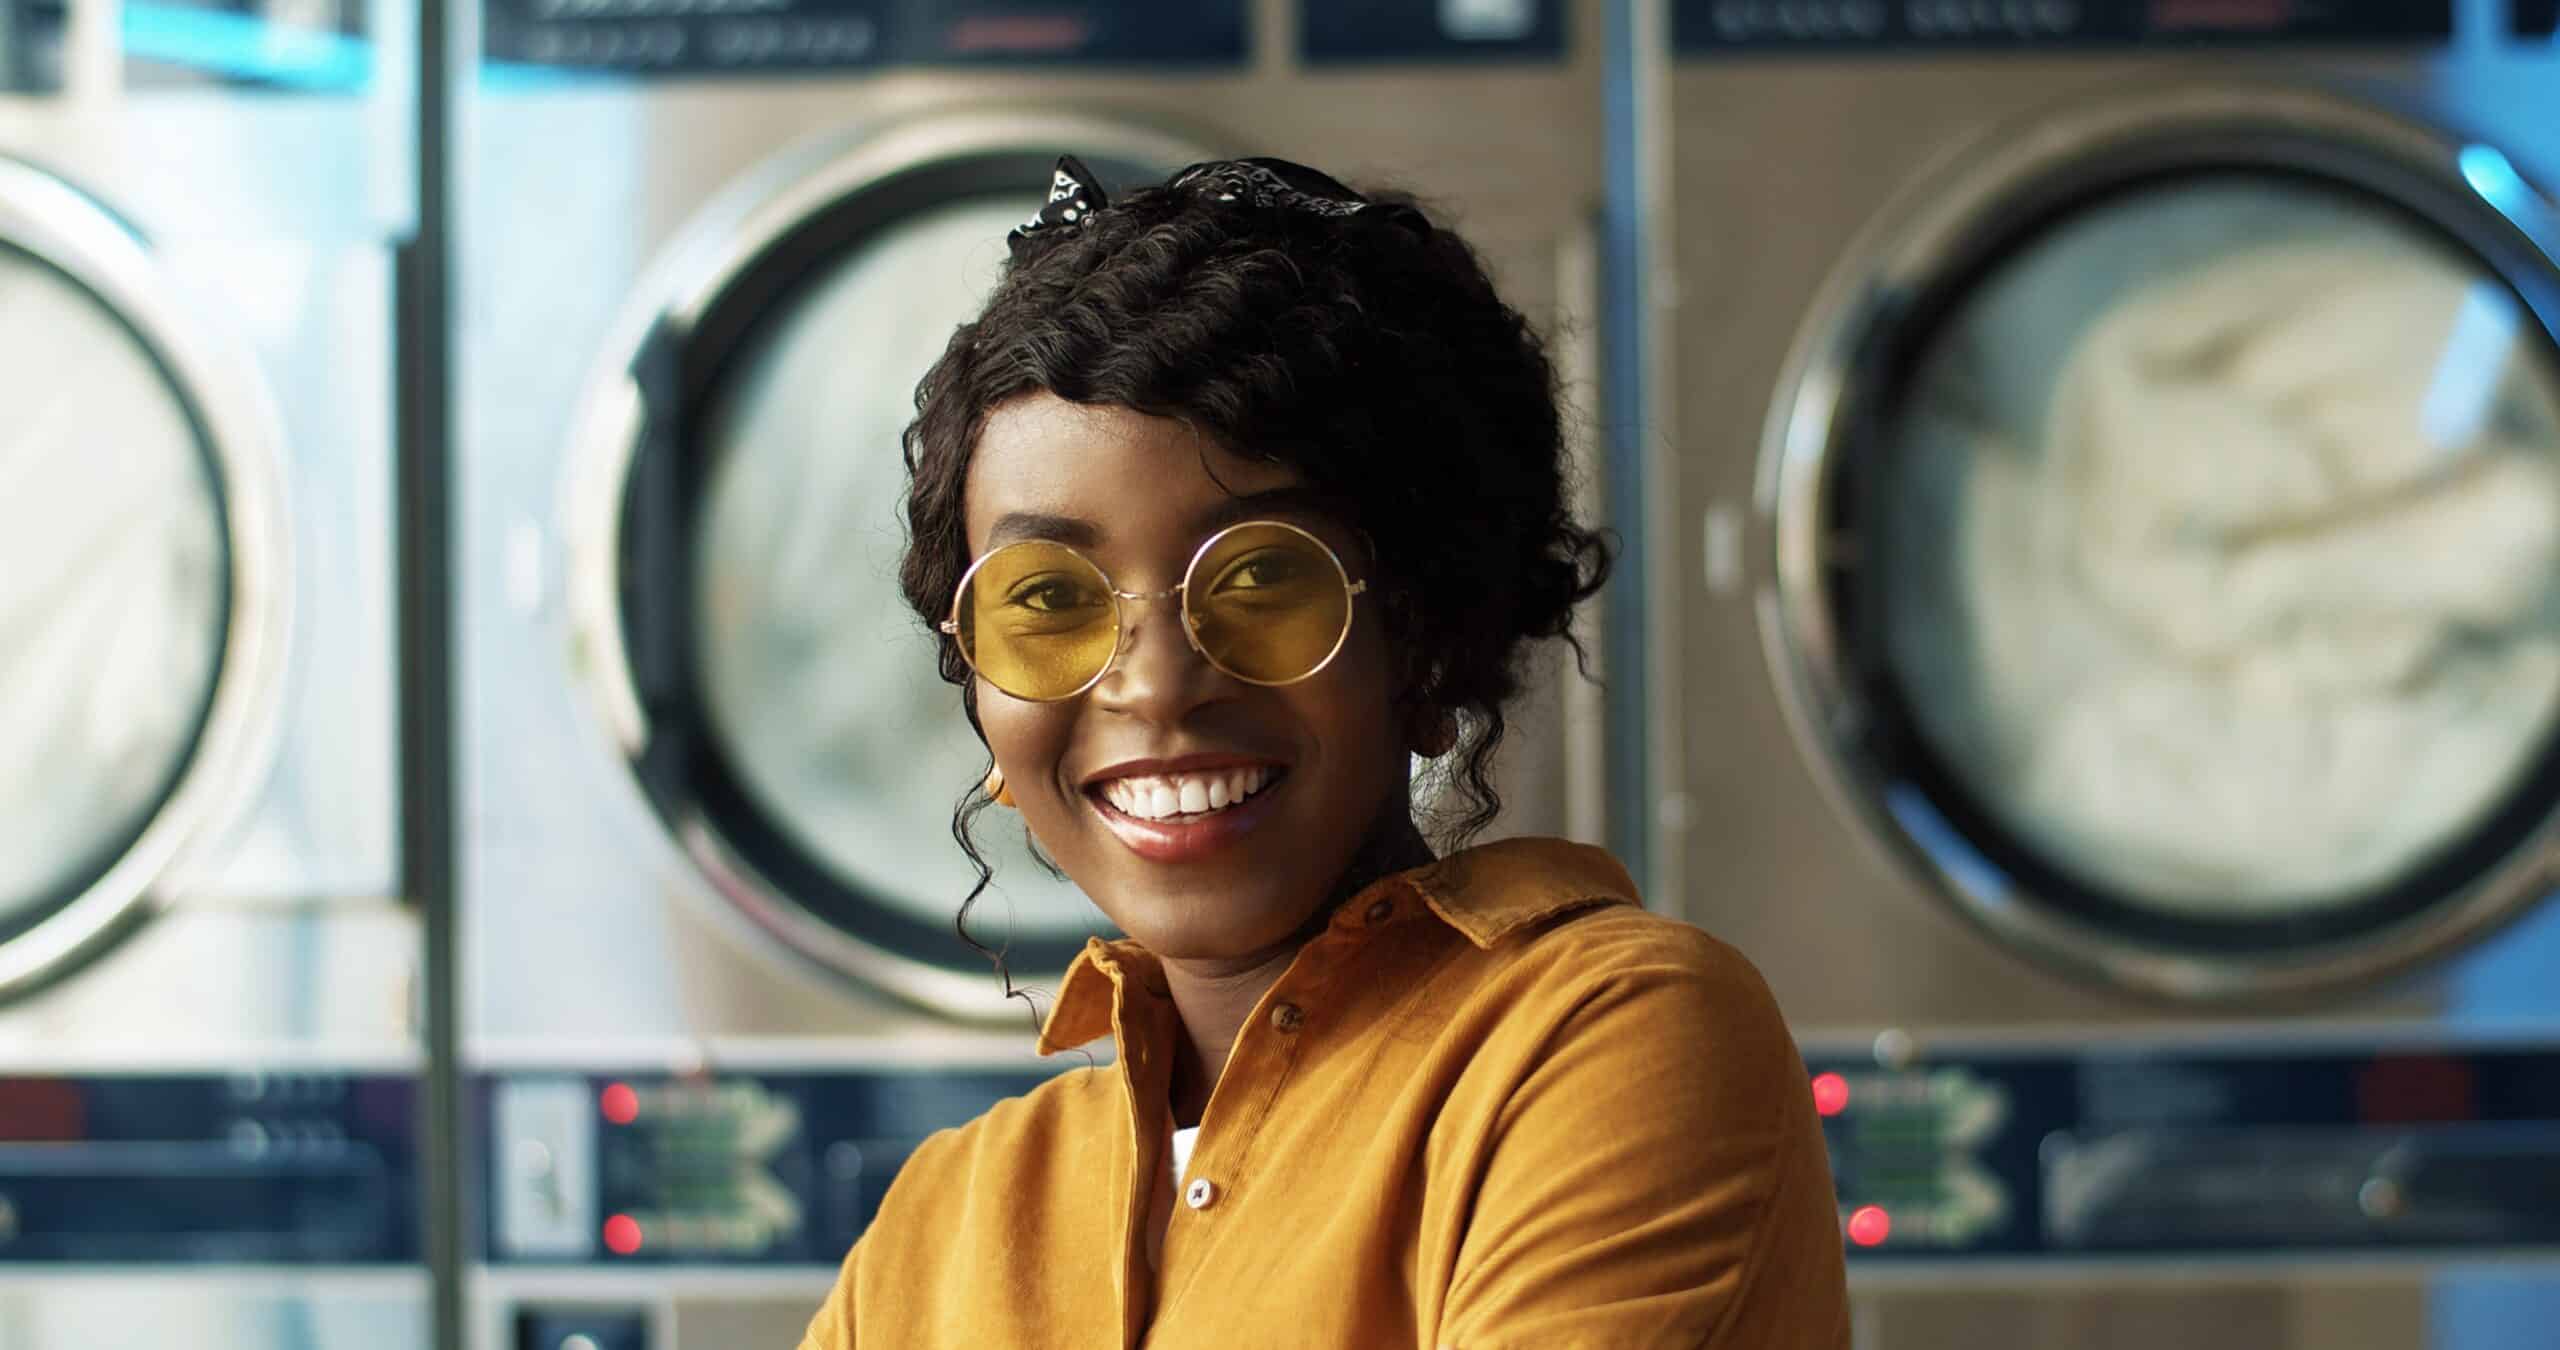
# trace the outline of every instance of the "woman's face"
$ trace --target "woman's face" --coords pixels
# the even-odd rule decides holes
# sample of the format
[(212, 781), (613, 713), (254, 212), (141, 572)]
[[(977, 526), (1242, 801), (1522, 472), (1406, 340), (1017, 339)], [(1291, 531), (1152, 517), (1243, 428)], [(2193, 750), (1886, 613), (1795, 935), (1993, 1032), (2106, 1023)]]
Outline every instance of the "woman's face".
[[(1407, 737), (1396, 713), (1391, 662), (1371, 595), (1354, 600), (1350, 632), (1337, 656), (1315, 676), (1280, 688), (1245, 684), (1210, 665), (1186, 641), (1175, 599), (1125, 602), (1122, 650), (1106, 674), (1087, 693), (1054, 704), (1017, 700), (979, 679), (975, 690), (982, 728), (1028, 827), (1042, 847), (1121, 930), (1163, 957), (1197, 960), (1253, 959), (1285, 944), (1326, 901), (1374, 825), (1407, 812)], [(1072, 546), (1099, 565), (1121, 592), (1157, 592), (1175, 587), (1200, 543), (1227, 523), (1278, 518), (1307, 529), (1330, 545), (1356, 580), (1369, 566), (1354, 534), (1311, 507), (1295, 470), (1236, 457), (1175, 421), (1035, 393), (1009, 402), (989, 416), (967, 477), (965, 518), (972, 556), (1023, 538), (1050, 539)], [(1125, 803), (1152, 814), (1154, 789), (1249, 785), (1258, 770), (1266, 784), (1236, 805), (1159, 823), (1120, 808)]]

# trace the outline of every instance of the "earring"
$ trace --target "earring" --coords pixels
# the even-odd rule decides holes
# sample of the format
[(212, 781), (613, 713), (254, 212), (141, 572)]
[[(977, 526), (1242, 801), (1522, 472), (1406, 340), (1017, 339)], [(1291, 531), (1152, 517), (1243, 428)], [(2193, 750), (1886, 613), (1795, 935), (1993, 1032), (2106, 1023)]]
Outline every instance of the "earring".
[(1449, 752), (1458, 740), (1458, 723), (1454, 713), (1442, 709), (1414, 738), (1414, 752), (1425, 758), (1436, 758)]
[(1010, 808), (1016, 806), (1015, 800), (1011, 794), (1001, 767), (992, 767), (986, 777), (983, 786), (987, 796), (996, 804)]

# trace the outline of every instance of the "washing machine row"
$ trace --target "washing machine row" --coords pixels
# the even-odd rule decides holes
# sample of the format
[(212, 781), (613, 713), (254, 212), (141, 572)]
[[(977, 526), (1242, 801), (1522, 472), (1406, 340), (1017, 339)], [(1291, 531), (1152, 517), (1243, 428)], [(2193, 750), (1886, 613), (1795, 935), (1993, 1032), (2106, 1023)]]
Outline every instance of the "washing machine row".
[[(1805, 1029), (1865, 1270), (2163, 1253), (2545, 1249), (2547, 986), (2509, 973), (2547, 953), (2560, 670), (2551, 556), (2560, 528), (2550, 68), (2542, 7), (2432, 4), (1448, 3), (553, 5), (491, 0), (460, 126), (456, 601), (464, 1034), (484, 1137), (486, 1337), (633, 1264), (722, 1264), (727, 1296), (652, 1297), (642, 1319), (712, 1337), (797, 1316), (912, 1139), (1036, 1078), (1016, 1017), (948, 917), (969, 883), (944, 822), (983, 762), (894, 592), (898, 433), (916, 373), (984, 289), (1058, 153), (1078, 153), (1117, 185), (1220, 154), (1276, 152), (1441, 197), (1560, 347), (1636, 548), (1608, 699), (1551, 670), (1505, 771), (1515, 830), (1613, 837), (1641, 858), (1654, 902), (1742, 945)], [(111, 62), (81, 14), (20, 3), (0, 30), (0, 195), (17, 309), (43, 322), (5, 376), (66, 419), (22, 424), (32, 570), (12, 568), (13, 686), (59, 714), (10, 721), (10, 848), (0, 1038), (167, 1068), (169, 1026), (216, 1057), (337, 1038), (397, 1068), (413, 946), (391, 858), (387, 267), (380, 85), (257, 98)], [(989, 928), (1035, 985), (1101, 921), (1009, 840)], [(1637, 229), (1636, 403), (1600, 406), (1601, 221)], [(663, 1186), (666, 1129), (741, 1140), (710, 1192)], [(2208, 1181), (2245, 1173), (2290, 1224), (2239, 1224)], [(1603, 177), (1610, 100), (1636, 114), (1625, 175)], [(123, 39), (148, 44), (155, 9), (126, 5)]]
[[(1619, 475), (1655, 485), (1639, 519), (1643, 671), (1621, 673), (1608, 748), (1661, 747), (1626, 801), (1657, 902), (1741, 943), (1802, 1022), (1837, 1122), (1849, 1238), (1883, 1258), (2017, 1257), (2549, 1245), (2523, 1198), (2551, 1160), (2537, 1147), (2495, 1155), (2509, 1198), (2447, 1184), (2472, 1135), (2371, 1129), (2357, 1102), (2452, 1074), (2460, 1111), (2522, 1127), (2560, 1113), (2528, 1090), (2542, 1051), (2480, 1048), (2451, 1014), (2464, 981), (2536, 939), (2507, 925), (2549, 890), (2554, 796), (2554, 278), (2532, 53), (2460, 45), (2449, 6), (1694, 4), (1636, 8), (1631, 72), (1655, 174), (1617, 202), (1653, 201), (1647, 405), (1620, 410)], [(1558, 7), (1304, 5), (1182, 11), (809, 6), (762, 18), (492, 7), (467, 190), (464, 413), (467, 1000), (492, 1137), (492, 1269), (694, 1260), (815, 1265), (842, 1244), (906, 1138), (1037, 1075), (981, 961), (949, 932), (969, 879), (943, 824), (982, 760), (893, 590), (899, 431), (914, 374), (985, 287), (1056, 152), (1080, 152), (1116, 182), (1215, 154), (1266, 150), (1433, 188), (1483, 237), (1510, 287), (1570, 336), (1591, 319), (1604, 12)], [(699, 1210), (594, 1177), (642, 1175), (655, 1122), (708, 1119), (791, 1143)], [(2326, 1209), (2276, 1229), (2127, 1198), (2226, 1168), (2282, 1127), (2329, 1132), (2260, 1197), (2318, 1191)], [(1598, 781), (1591, 727), (1551, 688), (1513, 827), (1596, 834), (1608, 813), (1554, 785)], [(1053, 971), (1098, 919), (1011, 844), (997, 868), (1017, 969)], [(2401, 1206), (2339, 1211), (2319, 1185), (2355, 1163)], [(1954, 1141), (1925, 1168), (1872, 1142), (1898, 1131)], [(801, 1199), (785, 1226), (754, 1217), (759, 1175)]]

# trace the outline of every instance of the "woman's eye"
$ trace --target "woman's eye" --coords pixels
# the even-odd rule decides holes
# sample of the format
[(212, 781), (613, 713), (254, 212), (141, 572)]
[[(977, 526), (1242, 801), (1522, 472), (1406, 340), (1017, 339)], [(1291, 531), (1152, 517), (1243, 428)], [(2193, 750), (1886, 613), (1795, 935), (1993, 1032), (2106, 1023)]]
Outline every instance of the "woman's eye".
[(1305, 561), (1286, 550), (1270, 549), (1251, 553), (1231, 563), (1220, 575), (1213, 589), (1219, 591), (1258, 589), (1290, 584), (1301, 579), (1307, 572)]
[(1090, 586), (1075, 579), (1053, 574), (1028, 578), (1016, 584), (1005, 599), (1008, 605), (1043, 613), (1057, 613), (1089, 608), (1096, 602)]

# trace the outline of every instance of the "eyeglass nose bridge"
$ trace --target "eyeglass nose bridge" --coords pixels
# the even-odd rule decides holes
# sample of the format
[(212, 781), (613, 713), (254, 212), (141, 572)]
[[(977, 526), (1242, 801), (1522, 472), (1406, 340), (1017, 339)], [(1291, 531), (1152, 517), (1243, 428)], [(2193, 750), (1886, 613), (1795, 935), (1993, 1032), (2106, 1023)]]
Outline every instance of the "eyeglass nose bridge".
[(1136, 626), (1125, 610), (1128, 604), (1176, 598), (1181, 631), (1191, 649), (1206, 659), (1207, 653), (1200, 643), (1194, 627), (1193, 617), (1186, 603), (1180, 599), (1187, 594), (1188, 580), (1164, 590), (1138, 592), (1109, 587), (1109, 592), (1124, 611), (1118, 617), (1118, 634), (1114, 649), (1114, 660), (1128, 651)]

